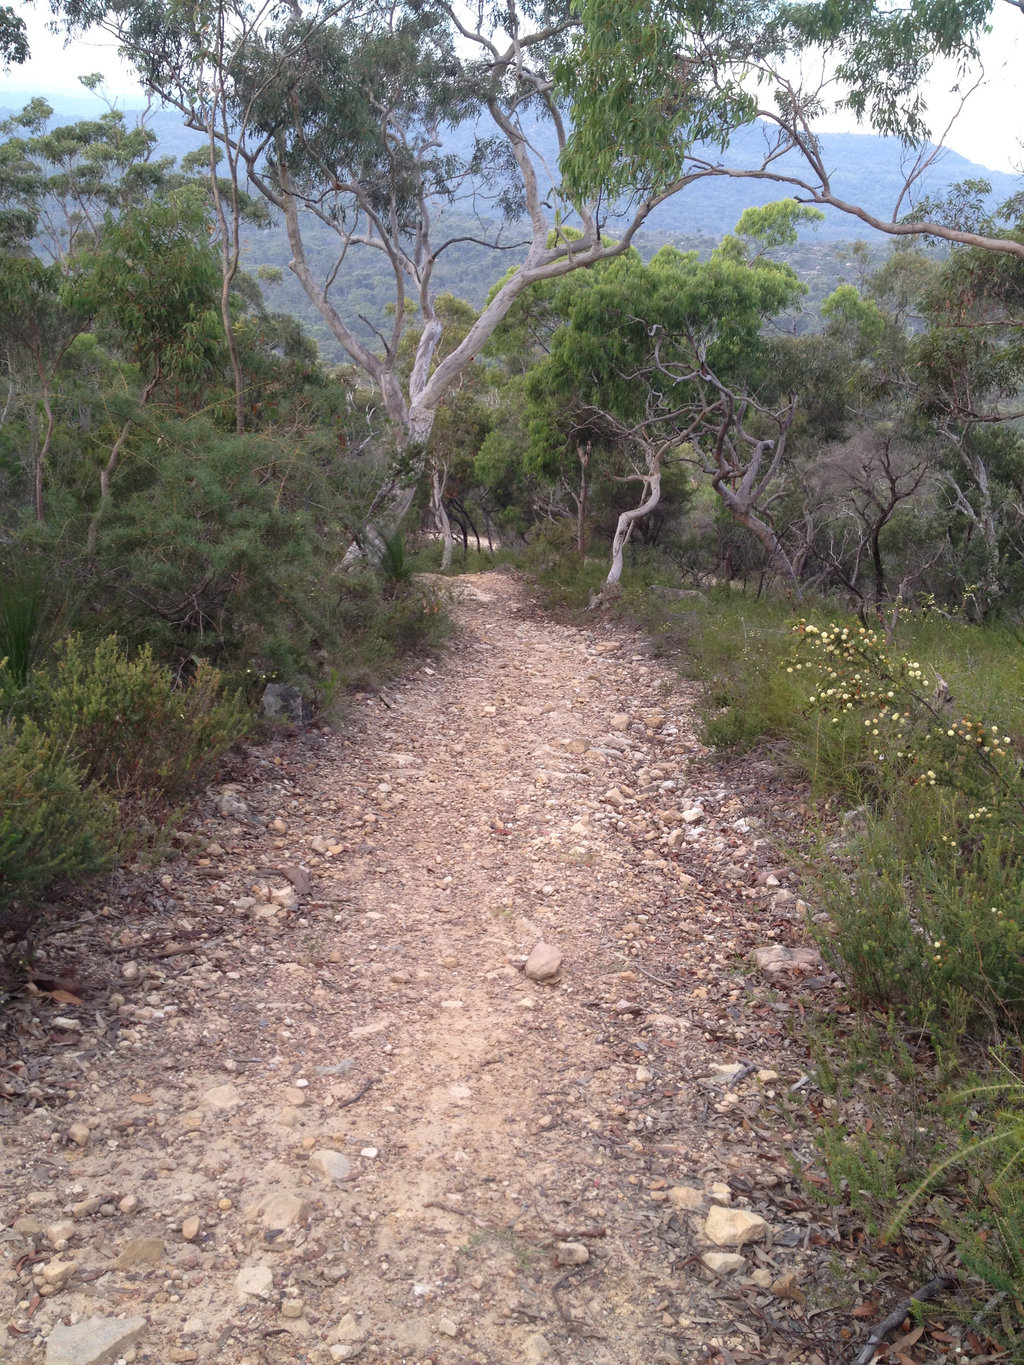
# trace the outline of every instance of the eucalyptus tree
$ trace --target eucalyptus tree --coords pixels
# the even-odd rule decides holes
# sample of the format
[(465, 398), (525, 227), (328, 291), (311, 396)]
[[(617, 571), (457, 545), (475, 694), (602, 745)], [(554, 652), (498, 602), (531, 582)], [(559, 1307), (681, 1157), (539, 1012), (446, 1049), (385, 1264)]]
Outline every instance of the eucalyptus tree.
[[(794, 57), (832, 64), (836, 95), (877, 128), (917, 142), (926, 131), (920, 84), (933, 53), (971, 56), (993, 0), (900, 9), (870, 0), (787, 2), (783, 0), (639, 0), (482, 0), (468, 8), (443, 0), (205, 0), (187, 6), (163, 0), (52, 0), (71, 24), (98, 20), (115, 34), (147, 85), (217, 143), (285, 221), (292, 253), (291, 269), (346, 354), (378, 386), (404, 455), (373, 513), (386, 531), (408, 506), (440, 401), (470, 365), (516, 297), (531, 284), (622, 255), (659, 202), (687, 187), (723, 173), (779, 180), (813, 202), (834, 205), (885, 231), (940, 234), (1020, 256), (1024, 243), (930, 222), (886, 222), (836, 197), (811, 124), (831, 98), (828, 90), (795, 74)], [(466, 240), (523, 252), (522, 263), (498, 288), (459, 346), (435, 364), (442, 329), (434, 304), (434, 273), (443, 254)], [(391, 275), (391, 321), (380, 328), (335, 306), (334, 283), (358, 250), (381, 253)], [(716, 154), (737, 128), (761, 118), (766, 129), (765, 153), (755, 166), (727, 167)], [(414, 302), (420, 326), (416, 358), (406, 380), (399, 374), (399, 343)], [(779, 159), (789, 149), (804, 157), (805, 174), (783, 169)], [(612, 243), (601, 232), (613, 210), (621, 216)], [(931, 153), (926, 150), (909, 178), (915, 183)]]
[[(984, 79), (978, 44), (1001, 0), (959, 0), (955, 3), (890, 4), (887, 0), (647, 0), (626, 6), (615, 0), (577, 0), (578, 26), (555, 68), (559, 84), (573, 110), (574, 132), (561, 162), (566, 182), (577, 194), (600, 192), (660, 199), (697, 179), (716, 176), (768, 180), (803, 202), (840, 210), (872, 229), (900, 237), (933, 237), (1023, 259), (1024, 239), (1011, 229), (1021, 220), (1022, 203), (1011, 200), (1001, 222), (965, 222), (955, 200), (937, 201), (922, 197), (922, 179), (936, 161), (955, 118), (944, 128), (930, 127), (925, 83), (941, 59), (955, 60), (958, 114)], [(834, 188), (833, 172), (814, 127), (822, 115), (838, 109), (850, 110), (869, 130), (901, 139), (908, 151), (905, 178), (887, 218), (843, 197)], [(726, 165), (722, 156), (736, 127), (758, 123), (764, 133), (763, 152), (751, 165)], [(1021, 0), (1007, 0), (1023, 16)]]
[[(760, 400), (769, 352), (761, 327), (799, 297), (803, 288), (792, 269), (771, 258), (770, 250), (795, 238), (797, 225), (821, 216), (790, 201), (745, 212), (734, 235), (725, 238), (707, 262), (671, 247), (662, 248), (646, 267), (635, 252), (590, 275), (566, 296), (566, 321), (551, 337), (549, 357), (528, 376), (528, 393), (548, 411), (557, 399), (559, 430), (577, 443), (585, 436), (617, 447), (634, 461), (624, 479), (641, 484), (639, 503), (618, 516), (606, 585), (613, 587), (621, 577), (624, 548), (636, 525), (658, 507), (665, 462), (682, 459), (697, 465), (732, 518), (760, 540), (774, 569), (798, 589), (795, 572), (768, 510), (778, 491), (796, 405), (795, 394), (778, 403)], [(548, 443), (553, 437), (532, 423), (531, 445)]]

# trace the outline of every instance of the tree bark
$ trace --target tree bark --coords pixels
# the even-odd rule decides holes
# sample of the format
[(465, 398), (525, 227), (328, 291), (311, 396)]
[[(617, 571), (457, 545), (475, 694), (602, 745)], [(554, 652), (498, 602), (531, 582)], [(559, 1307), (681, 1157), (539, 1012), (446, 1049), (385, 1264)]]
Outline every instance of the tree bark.
[(605, 587), (615, 587), (619, 582), (622, 574), (624, 549), (636, 522), (656, 508), (660, 500), (661, 490), (661, 452), (651, 452), (648, 473), (642, 478), (647, 493), (642, 502), (636, 507), (620, 514), (613, 539), (611, 565), (605, 583)]

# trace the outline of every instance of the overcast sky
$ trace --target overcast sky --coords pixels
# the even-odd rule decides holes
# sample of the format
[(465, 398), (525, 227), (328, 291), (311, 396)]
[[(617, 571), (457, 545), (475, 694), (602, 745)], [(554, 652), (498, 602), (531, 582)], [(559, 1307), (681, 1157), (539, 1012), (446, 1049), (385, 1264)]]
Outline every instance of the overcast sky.
[[(1019, 172), (1024, 156), (1019, 140), (1024, 137), (1024, 15), (1011, 3), (998, 4), (993, 17), (993, 32), (986, 44), (986, 86), (975, 92), (947, 139), (948, 145), (972, 161), (996, 171)], [(51, 98), (62, 93), (85, 94), (77, 77), (99, 71), (106, 76), (108, 93), (126, 108), (141, 102), (140, 90), (129, 69), (120, 62), (115, 46), (101, 34), (78, 39), (70, 46), (46, 31), (48, 5), (35, 6), (14, 0), (14, 7), (24, 16), (29, 27), (33, 59), (0, 79), (0, 104), (14, 108), (36, 93)], [(959, 80), (951, 66), (929, 88), (933, 135), (942, 133), (957, 101), (948, 92)], [(857, 131), (855, 122), (832, 120), (820, 125), (825, 129)]]

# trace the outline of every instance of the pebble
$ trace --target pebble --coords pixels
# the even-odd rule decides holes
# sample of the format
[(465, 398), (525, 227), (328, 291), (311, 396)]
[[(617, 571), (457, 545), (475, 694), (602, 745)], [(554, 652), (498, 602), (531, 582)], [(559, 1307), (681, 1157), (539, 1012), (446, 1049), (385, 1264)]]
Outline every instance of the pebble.
[(530, 1335), (524, 1344), (524, 1365), (536, 1365), (550, 1358), (552, 1354), (551, 1346), (544, 1335), (538, 1332)]
[(43, 1266), (42, 1273), (43, 1282), (48, 1285), (59, 1287), (78, 1270), (78, 1263), (71, 1261), (62, 1261), (57, 1258)]
[(702, 1255), (702, 1260), (705, 1265), (721, 1274), (732, 1274), (744, 1270), (746, 1266), (746, 1259), (738, 1253), (714, 1252), (707, 1252)]
[(60, 1251), (66, 1247), (69, 1239), (75, 1234), (75, 1223), (70, 1220), (63, 1220), (46, 1226), (45, 1233), (46, 1238), (54, 1250)]
[(199, 1234), (201, 1223), (198, 1216), (193, 1215), (188, 1217), (183, 1221), (181, 1231), (183, 1239), (187, 1241), (193, 1241)]
[(443, 1317), (437, 1321), (437, 1330), (444, 1335), (453, 1338), (457, 1337), (458, 1333), (458, 1326), (451, 1318)]
[(306, 1223), (311, 1215), (312, 1209), (309, 1201), (288, 1193), (282, 1192), (266, 1196), (258, 1205), (257, 1209), (262, 1225), (267, 1229), (280, 1230)]
[(305, 1310), (304, 1302), (300, 1299), (286, 1299), (281, 1306), (281, 1316), (287, 1319), (298, 1319), (302, 1317)]
[(84, 1147), (89, 1143), (91, 1135), (90, 1128), (83, 1122), (79, 1121), (71, 1124), (68, 1130), (68, 1140), (80, 1147)]
[(337, 1325), (332, 1334), (338, 1342), (362, 1342), (367, 1334), (353, 1314), (349, 1312), (344, 1315)]
[(135, 1194), (130, 1194), (123, 1197), (118, 1203), (118, 1208), (121, 1213), (126, 1215), (134, 1213), (139, 1206), (139, 1199)]
[(628, 731), (630, 723), (630, 716), (626, 713), (617, 713), (611, 717), (609, 724), (612, 730), (618, 732)]

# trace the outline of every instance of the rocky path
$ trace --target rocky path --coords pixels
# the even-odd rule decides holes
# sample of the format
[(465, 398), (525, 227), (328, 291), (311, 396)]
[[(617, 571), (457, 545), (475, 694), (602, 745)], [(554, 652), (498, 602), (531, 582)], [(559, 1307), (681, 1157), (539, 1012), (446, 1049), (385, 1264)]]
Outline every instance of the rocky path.
[(21, 1362), (255, 1362), (622, 1365), (815, 1359), (805, 1291), (828, 1232), (791, 1183), (793, 1164), (810, 1160), (779, 1098), (805, 1078), (807, 1057), (786, 1026), (800, 1002), (750, 962), (752, 949), (797, 944), (801, 906), (761, 827), (771, 798), (752, 777), (724, 789), (696, 743), (687, 687), (614, 626), (574, 629), (541, 617), (511, 575), (458, 579), (458, 632), (449, 651), (358, 711), (346, 733), (315, 732), (253, 751), (202, 804), (177, 853), (158, 872), (127, 875), (92, 917), (49, 940), (36, 992), (11, 1010), (0, 1131), (0, 1359)]

